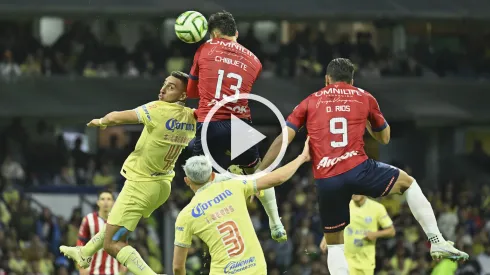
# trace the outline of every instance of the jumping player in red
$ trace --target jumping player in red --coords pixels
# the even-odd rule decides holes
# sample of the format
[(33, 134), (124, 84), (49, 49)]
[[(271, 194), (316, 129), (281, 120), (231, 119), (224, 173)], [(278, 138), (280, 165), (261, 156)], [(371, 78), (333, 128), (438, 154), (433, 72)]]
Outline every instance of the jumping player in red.
[[(436, 259), (447, 258), (454, 260), (467, 260), (469, 255), (454, 248), (451, 243), (446, 241), (439, 231), (431, 204), (425, 197), (415, 179), (400, 169), (368, 158), (364, 150), (363, 136), (366, 128), (374, 139), (383, 144), (387, 144), (390, 139), (390, 128), (382, 114), (375, 98), (369, 93), (353, 85), (354, 66), (349, 59), (338, 58), (331, 61), (327, 68), (326, 87), (310, 95), (297, 106), (287, 120), (289, 143), (293, 140), (297, 130), (305, 125), (309, 135), (313, 169), (321, 218), (328, 247), (328, 266), (332, 275), (348, 274), (347, 262), (344, 256), (344, 228), (350, 223), (349, 202), (353, 194), (367, 195), (374, 198), (396, 193), (406, 194), (406, 198), (413, 215), (422, 227), (431, 244), (431, 256)], [(261, 165), (265, 167), (271, 164), (280, 151), (282, 136), (278, 136), (270, 147)]]
[[(236, 24), (232, 14), (225, 12), (219, 12), (210, 16), (208, 23), (208, 28), (211, 38), (198, 49), (195, 55), (190, 74), (190, 78), (187, 88), (187, 97), (192, 98), (200, 98), (197, 112), (198, 122), (196, 136), (193, 147), (193, 156), (204, 155), (203, 147), (201, 139), (202, 126), (209, 111), (220, 101), (225, 98), (236, 97), (242, 94), (249, 94), (262, 69), (262, 64), (253, 53), (237, 42), (238, 33)], [(252, 147), (234, 159), (230, 158), (231, 121), (232, 115), (250, 125), (252, 124), (250, 111), (247, 99), (240, 99), (231, 102), (222, 107), (213, 115), (208, 127), (207, 136), (207, 143), (209, 151), (213, 153), (213, 157), (220, 166), (226, 169), (233, 164), (239, 166), (245, 174), (252, 174), (260, 164), (260, 158), (257, 145)], [(269, 217), (271, 235), (274, 240), (281, 242), (287, 240), (287, 236), (279, 216), (274, 188), (266, 190), (259, 198)]]
[[(110, 211), (114, 203), (114, 198), (111, 192), (104, 190), (99, 193), (97, 202), (98, 210), (85, 216), (80, 227), (78, 237), (77, 246), (83, 246), (94, 236), (101, 230), (103, 230)], [(103, 250), (96, 253), (95, 254), (89, 268), (80, 270), (80, 275), (116, 275), (120, 273), (123, 266), (120, 266), (119, 262)]]

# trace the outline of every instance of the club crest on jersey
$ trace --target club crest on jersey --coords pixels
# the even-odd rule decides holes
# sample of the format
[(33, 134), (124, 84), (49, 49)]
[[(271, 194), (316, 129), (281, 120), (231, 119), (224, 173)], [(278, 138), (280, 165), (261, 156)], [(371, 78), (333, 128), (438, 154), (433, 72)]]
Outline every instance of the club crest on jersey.
[(176, 130), (194, 131), (195, 127), (195, 125), (191, 123), (186, 123), (177, 121), (177, 120), (173, 118), (166, 121), (166, 128), (171, 131), (173, 132)]
[(365, 223), (369, 224), (370, 223), (372, 222), (372, 218), (370, 216), (366, 216), (368, 217), (365, 217)]
[(199, 203), (193, 208), (191, 213), (194, 218), (197, 218), (203, 215), (205, 215), (206, 210), (212, 207), (212, 206), (220, 203), (230, 196), (233, 195), (231, 191), (227, 189), (223, 192), (214, 198), (203, 203)]

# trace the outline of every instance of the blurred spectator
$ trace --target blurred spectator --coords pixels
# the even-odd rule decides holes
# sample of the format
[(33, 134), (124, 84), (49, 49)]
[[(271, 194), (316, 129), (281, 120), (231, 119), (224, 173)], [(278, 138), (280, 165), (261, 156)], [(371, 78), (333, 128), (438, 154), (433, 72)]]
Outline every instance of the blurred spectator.
[(377, 78), (381, 77), (381, 73), (379, 69), (374, 61), (369, 61), (367, 66), (360, 69), (359, 71), (359, 75), (364, 78)]
[(41, 64), (36, 60), (32, 54), (29, 54), (26, 59), (26, 60), (21, 66), (21, 70), (23, 75), (28, 76), (37, 76), (41, 75), (42, 71), (41, 70)]
[(458, 217), (455, 211), (453, 211), (448, 203), (447, 203), (445, 204), (444, 205), (444, 212), (439, 216), (438, 221), (438, 225), (440, 229), (442, 234), (448, 239), (450, 240), (454, 240), (456, 236), (456, 226), (458, 225), (459, 221)]
[(1, 173), (4, 178), (11, 181), (19, 183), (25, 179), (25, 174), (24, 170), (20, 164), (13, 159), (11, 155), (7, 155), (1, 167)]
[(57, 256), (59, 253), (59, 248), (61, 241), (61, 232), (55, 217), (53, 216), (51, 212), (48, 208), (44, 208), (41, 215), (36, 223), (36, 231), (37, 235), (41, 238), (41, 240), (47, 243), (49, 251)]
[(477, 260), (481, 269), (481, 274), (485, 275), (490, 274), (490, 243), (488, 240), (482, 245), (485, 247), (485, 251), (481, 253), (481, 254), (477, 256)]
[(183, 71), (186, 66), (186, 60), (181, 54), (180, 50), (176, 48), (176, 50), (175, 48), (171, 57), (167, 59), (166, 66), (166, 73), (169, 74), (173, 71)]
[(124, 74), (124, 76), (131, 77), (138, 77), (140, 74), (138, 69), (135, 65), (133, 61), (131, 61), (131, 60), (127, 62)]
[(21, 71), (20, 66), (16, 63), (15, 62), (12, 55), (12, 52), (8, 51), (4, 52), (4, 56), (3, 60), (0, 64), (0, 76), (1, 76), (5, 79), (9, 80), (16, 77), (20, 76), (22, 72)]
[(83, 76), (86, 77), (94, 77), (98, 76), (98, 72), (95, 68), (95, 64), (91, 61), (88, 61), (85, 66), (83, 72)]
[(142, 56), (142, 62), (141, 71), (143, 76), (148, 77), (152, 76), (154, 74), (155, 70), (155, 64), (152, 60), (152, 58), (149, 52), (144, 52)]
[(56, 185), (76, 185), (77, 183), (76, 171), (73, 158), (70, 158), (67, 164), (61, 167), (61, 169), (60, 173), (55, 176), (54, 183)]
[(11, 271), (15, 272), (20, 275), (21, 274), (26, 274), (28, 271), (29, 267), (27, 261), (23, 258), (21, 249), (16, 249), (18, 250), (8, 252), (8, 256), (9, 260), (8, 265)]
[(95, 173), (95, 175), (93, 179), (93, 184), (96, 186), (107, 186), (114, 185), (115, 183), (115, 178), (111, 173), (109, 165), (104, 163), (103, 165), (102, 163), (101, 169)]
[(23, 198), (20, 202), (18, 209), (15, 209), (12, 214), (16, 217), (12, 222), (12, 226), (18, 232), (18, 236), (20, 240), (26, 241), (30, 240), (31, 236), (36, 230), (36, 216), (33, 210), (30, 206), (30, 202), (27, 199)]

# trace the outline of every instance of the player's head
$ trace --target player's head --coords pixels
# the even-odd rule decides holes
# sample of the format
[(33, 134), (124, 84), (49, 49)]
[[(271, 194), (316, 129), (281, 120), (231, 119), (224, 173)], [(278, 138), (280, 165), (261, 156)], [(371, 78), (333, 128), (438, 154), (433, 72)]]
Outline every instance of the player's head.
[(98, 193), (98, 196), (97, 205), (100, 211), (109, 212), (112, 207), (114, 203), (114, 197), (111, 191), (104, 189)]
[(203, 155), (198, 156), (194, 156), (188, 159), (184, 165), (183, 168), (186, 176), (185, 176), (184, 180), (188, 186), (195, 191), (205, 184), (213, 180), (215, 175), (212, 169), (212, 165), (208, 158)]
[(222, 12), (218, 12), (210, 16), (208, 23), (208, 30), (212, 38), (232, 38), (236, 39), (238, 36), (237, 26), (234, 18), (232, 14), (223, 10)]
[(362, 203), (366, 198), (366, 196), (362, 195), (352, 195), (352, 200), (356, 203)]
[(189, 76), (185, 73), (178, 71), (173, 71), (166, 79), (160, 91), (159, 100), (167, 102), (174, 103), (180, 101), (184, 101), (186, 98), (186, 93)]
[(331, 60), (327, 67), (326, 80), (326, 85), (328, 85), (337, 82), (344, 82), (348, 83), (352, 85), (353, 83), (353, 79), (355, 68), (354, 64), (350, 60), (346, 58), (338, 58)]

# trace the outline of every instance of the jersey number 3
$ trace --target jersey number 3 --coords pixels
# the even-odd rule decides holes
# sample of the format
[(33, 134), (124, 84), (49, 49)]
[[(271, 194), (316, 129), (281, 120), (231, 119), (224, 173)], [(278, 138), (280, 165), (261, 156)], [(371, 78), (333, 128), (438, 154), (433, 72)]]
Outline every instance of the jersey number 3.
[(224, 245), (227, 249), (227, 253), (230, 257), (234, 257), (239, 255), (244, 252), (244, 243), (241, 235), (238, 229), (237, 224), (233, 221), (227, 221), (222, 223), (217, 226), (218, 231), (220, 234)]
[[(230, 85), (229, 89), (235, 92), (234, 96), (235, 100), (231, 102), (235, 103), (237, 102), (240, 92), (241, 85), (243, 80), (241, 76), (237, 74), (233, 73), (229, 73), (225, 76), (228, 78), (236, 79), (237, 82), (236, 85)], [(216, 89), (215, 94), (215, 98), (219, 100), (221, 100), (221, 91), (223, 82), (224, 74), (225, 74), (224, 70), (218, 70), (218, 77)], [(223, 94), (223, 98), (226, 98), (227, 96)]]
[(343, 117), (335, 117), (330, 120), (330, 133), (333, 134), (338, 135), (342, 135), (342, 141), (331, 141), (330, 143), (331, 147), (338, 148), (347, 146), (348, 142), (347, 119)]

